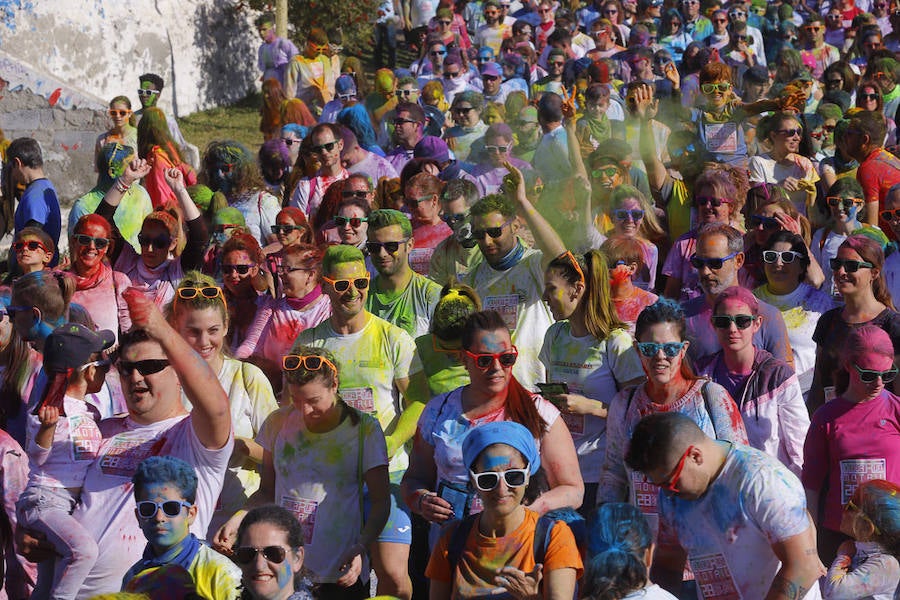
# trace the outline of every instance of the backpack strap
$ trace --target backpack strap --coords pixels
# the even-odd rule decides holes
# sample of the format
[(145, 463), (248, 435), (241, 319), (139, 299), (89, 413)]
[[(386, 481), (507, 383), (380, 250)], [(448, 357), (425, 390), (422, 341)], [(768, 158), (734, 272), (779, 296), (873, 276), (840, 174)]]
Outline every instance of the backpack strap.
[(478, 513), (468, 516), (457, 522), (449, 540), (447, 558), (451, 574), (455, 572), (464, 549), (467, 538), (478, 516)]
[(536, 524), (533, 544), (533, 553), (535, 564), (543, 564), (550, 541), (551, 537), (552, 531), (557, 521), (557, 519), (547, 515), (541, 515)]
[(708, 378), (702, 385), (701, 390), (701, 395), (703, 399), (706, 412), (709, 417), (712, 426), (718, 440), (718, 433), (715, 428), (715, 422), (712, 416), (711, 405), (708, 390), (708, 388), (710, 381)]

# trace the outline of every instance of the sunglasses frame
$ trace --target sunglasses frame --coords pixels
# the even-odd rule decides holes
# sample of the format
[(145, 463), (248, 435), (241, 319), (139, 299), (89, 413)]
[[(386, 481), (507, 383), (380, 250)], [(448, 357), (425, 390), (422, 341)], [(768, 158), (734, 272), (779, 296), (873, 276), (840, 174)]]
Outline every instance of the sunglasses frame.
[[(152, 239), (142, 233), (138, 233), (138, 239), (139, 243), (142, 247), (149, 246), (160, 249), (167, 248), (170, 246), (173, 240), (172, 236), (165, 234), (160, 235), (153, 238)], [(164, 243), (159, 243), (164, 239), (168, 240)]]
[[(790, 250), (782, 251), (766, 250), (762, 252), (762, 258), (765, 263), (770, 264), (776, 264), (779, 259), (781, 260), (783, 264), (791, 264), (796, 261), (803, 262), (806, 257), (802, 254), (796, 251)], [(790, 259), (786, 260), (786, 256), (790, 257)]]
[(502, 229), (511, 224), (515, 221), (515, 218), (508, 220), (498, 227), (491, 227), (480, 229), (472, 229), (472, 237), (477, 240), (485, 240), (488, 235), (493, 239), (498, 239), (502, 234)]
[[(154, 501), (146, 500), (145, 501), (136, 502), (136, 508), (137, 516), (142, 519), (147, 520), (154, 518), (160, 510), (169, 518), (177, 518), (181, 513), (183, 508), (189, 508), (194, 505), (183, 500), (169, 500), (159, 503)], [(151, 505), (154, 507), (154, 512), (146, 517), (142, 512), (141, 507)], [(178, 504), (178, 511), (172, 514), (164, 508), (167, 505), (171, 505), (174, 504)]]
[[(177, 288), (176, 293), (177, 297), (181, 299), (188, 300), (201, 296), (207, 299), (213, 299), (221, 296), (224, 301), (224, 294), (221, 288), (217, 286), (204, 286), (200, 287), (192, 286), (186, 286)], [(212, 295), (208, 292), (212, 289)]]
[(110, 242), (109, 238), (92, 237), (85, 234), (76, 234), (71, 237), (80, 245), (85, 246), (89, 246), (92, 242), (97, 250), (101, 250), (109, 246)]
[(867, 268), (871, 269), (874, 268), (874, 264), (867, 261), (845, 260), (834, 257), (829, 260), (829, 265), (832, 271), (835, 272), (842, 267), (846, 273), (855, 273), (861, 268)]
[[(323, 276), (322, 279), (330, 284), (337, 293), (344, 293), (349, 291), (351, 283), (358, 291), (368, 289), (370, 282), (370, 276), (368, 273), (364, 276), (351, 279), (333, 279)], [(359, 281), (365, 281), (365, 284), (361, 286)], [(347, 287), (342, 286), (345, 282)], [(342, 289), (339, 289), (339, 283)]]
[(333, 218), (334, 222), (337, 227), (343, 227), (349, 224), (350, 228), (357, 229), (363, 224), (368, 222), (368, 217), (346, 217), (338, 215)]
[[(279, 564), (283, 563), (287, 556), (287, 550), (282, 546), (270, 545), (262, 548), (243, 546), (234, 549), (232, 557), (235, 563), (239, 565), (248, 565), (254, 562), (258, 554), (262, 553), (265, 560), (273, 564)], [(252, 551), (251, 555), (248, 551)]]
[(890, 369), (883, 371), (879, 371), (867, 369), (863, 369), (854, 363), (853, 365), (863, 383), (874, 383), (879, 377), (884, 384), (892, 382), (896, 377), (898, 373), (898, 369), (896, 365), (892, 365)]
[[(495, 361), (499, 362), (502, 368), (507, 369), (512, 368), (517, 361), (518, 355), (517, 347), (513, 345), (511, 349), (496, 353), (474, 353), (464, 349), (465, 354), (474, 361), (476, 367), (484, 371), (489, 370), (493, 365)], [(485, 358), (489, 358), (490, 362), (484, 366), (480, 364)], [(504, 364), (504, 357), (511, 356), (515, 357), (510, 361), (507, 357), (505, 361), (510, 364)]]
[(757, 316), (742, 314), (736, 315), (711, 315), (711, 323), (714, 328), (728, 330), (733, 322), (737, 329), (743, 331), (749, 328), (759, 318)]
[[(335, 374), (339, 373), (337, 367), (326, 357), (318, 355), (305, 355), (305, 356), (289, 354), (282, 357), (282, 369), (286, 371), (294, 371), (299, 369), (301, 365), (308, 371), (316, 371), (321, 370), (323, 364), (327, 364)], [(319, 359), (318, 366), (309, 365), (309, 359)], [(294, 367), (289, 366), (289, 360), (297, 359), (297, 363)]]
[[(502, 478), (508, 488), (517, 488), (526, 486), (529, 480), (530, 469), (529, 467), (518, 469), (509, 469), (501, 471), (487, 471), (476, 473), (470, 469), (469, 473), (471, 481), (476, 489), (483, 492), (488, 492), (492, 491), (498, 487)], [(496, 481), (493, 486), (487, 487), (480, 484), (478, 479), (491, 475), (496, 476)], [(509, 481), (509, 474), (514, 475), (522, 475), (522, 482), (517, 484)]]
[(43, 243), (38, 240), (29, 240), (27, 241), (17, 241), (12, 244), (12, 247), (15, 252), (21, 252), (25, 250), (34, 251), (40, 249), (46, 252), (50, 252)]
[(135, 369), (143, 377), (159, 373), (172, 365), (168, 359), (144, 359), (146, 360), (132, 362), (120, 360), (117, 364), (117, 368), (123, 377), (130, 377)]
[(703, 258), (696, 255), (696, 253), (691, 256), (689, 260), (691, 265), (698, 270), (704, 267), (704, 266), (712, 270), (717, 271), (723, 268), (725, 262), (734, 258), (742, 252), (733, 252), (725, 257), (719, 258)]
[(664, 343), (650, 342), (635, 342), (639, 354), (646, 358), (655, 358), (661, 349), (667, 358), (673, 358), (679, 354), (686, 345), (686, 341), (681, 342), (668, 342)]
[(223, 275), (227, 275), (235, 271), (238, 275), (244, 275), (248, 274), (251, 268), (256, 265), (248, 264), (236, 264), (234, 265), (222, 265), (221, 267)]

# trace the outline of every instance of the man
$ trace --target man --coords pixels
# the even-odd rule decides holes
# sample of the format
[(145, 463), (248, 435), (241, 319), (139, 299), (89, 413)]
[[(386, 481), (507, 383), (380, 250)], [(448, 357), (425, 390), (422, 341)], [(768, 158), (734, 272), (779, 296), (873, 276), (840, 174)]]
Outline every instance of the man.
[[(555, 14), (555, 31), (559, 31), (566, 32), (569, 36), (569, 44), (571, 48), (573, 58), (583, 58), (589, 50), (593, 49), (595, 44), (591, 37), (577, 29), (577, 25), (575, 17), (569, 9), (565, 8), (559, 8)], [(549, 36), (547, 44), (551, 43)]]
[(365, 309), (373, 314), (401, 328), (415, 338), (428, 332), (431, 316), (440, 297), (441, 286), (413, 270), (410, 259), (415, 243), (415, 234), (409, 219), (398, 211), (390, 209), (379, 209), (369, 214), (367, 251), (378, 274), (372, 282)]
[(817, 555), (815, 529), (807, 511), (806, 497), (800, 481), (780, 462), (756, 449), (710, 438), (687, 416), (677, 412), (659, 412), (645, 417), (636, 425), (625, 459), (630, 468), (643, 473), (660, 489), (658, 504), (661, 527), (673, 529), (679, 544), (660, 544), (655, 554), (653, 579), (672, 593), (679, 593), (686, 560), (690, 563), (700, 595), (707, 598), (816, 599), (821, 597), (815, 580), (826, 572)]
[(504, 104), (509, 91), (502, 83), (502, 71), (499, 65), (495, 62), (486, 62), (480, 67), (483, 95), (486, 103), (491, 103)]
[(346, 179), (349, 173), (342, 165), (341, 154), (343, 150), (342, 127), (331, 123), (320, 123), (314, 127), (310, 135), (312, 139), (311, 152), (319, 159), (321, 166), (316, 175), (312, 177), (304, 177), (299, 180), (291, 195), (289, 205), (300, 208), (311, 221), (316, 213), (329, 186), (335, 182)]
[[(550, 260), (566, 251), (565, 246), (557, 233), (538, 212), (527, 198), (525, 180), (514, 167), (509, 176), (516, 189), (506, 191), (508, 196), (490, 195), (482, 198), (471, 208), (473, 235), (484, 258), (482, 262), (469, 271), (463, 281), (475, 289), (482, 300), (484, 309), (499, 311), (511, 331), (512, 341), (519, 349), (519, 356), (512, 373), (527, 390), (535, 389), (535, 383), (544, 381), (544, 369), (538, 355), (545, 334), (553, 320), (548, 308), (541, 300), (544, 282), (543, 273)], [(519, 224), (517, 217), (523, 217), (534, 237), (536, 248), (529, 248), (518, 238)]]
[(552, 182), (569, 178), (573, 170), (568, 158), (567, 134), (565, 129), (562, 125), (563, 118), (562, 109), (562, 98), (555, 94), (543, 94), (538, 104), (538, 118), (543, 135), (535, 151), (533, 164), (537, 173), (546, 184)]
[(416, 78), (409, 76), (404, 76), (397, 79), (394, 96), (390, 101), (392, 108), (384, 112), (379, 121), (377, 131), (377, 142), (381, 148), (387, 149), (391, 147), (391, 141), (393, 134), (394, 128), (393, 124), (396, 117), (396, 106), (403, 103), (419, 104), (420, 92)]
[[(20, 185), (25, 188), (14, 213), (14, 235), (26, 227), (36, 227), (44, 230), (52, 239), (57, 249), (61, 232), (61, 211), (55, 187), (44, 175), (42, 151), (36, 139), (23, 137), (13, 140), (6, 151), (6, 160), (8, 165), (10, 181), (13, 190)], [(10, 267), (15, 268), (15, 254), (10, 252)], [(50, 266), (55, 266), (58, 261), (58, 253), (54, 253)]]
[(397, 106), (393, 123), (394, 128), (393, 139), (395, 144), (394, 148), (387, 153), (386, 158), (399, 174), (408, 161), (413, 158), (413, 152), (416, 145), (424, 135), (425, 113), (420, 105), (407, 102), (402, 102)]
[(429, 278), (442, 285), (464, 279), (469, 270), (475, 267), (483, 258), (472, 235), (472, 228), (468, 209), (481, 197), (472, 181), (461, 179), (453, 179), (446, 184), (441, 193), (441, 210), (442, 218), (453, 231), (453, 235), (447, 237), (436, 246), (432, 255), (429, 270)]
[(256, 19), (255, 24), (262, 42), (258, 50), (258, 67), (262, 72), (261, 81), (272, 78), (277, 80), (283, 87), (285, 84), (285, 77), (288, 66), (292, 60), (299, 52), (295, 45), (290, 40), (276, 36), (275, 15), (271, 13), (265, 13)]
[(346, 107), (356, 103), (357, 101), (357, 87), (354, 78), (348, 74), (342, 74), (337, 79), (335, 83), (335, 98), (326, 103), (319, 118), (319, 123), (335, 123), (337, 120), (338, 113)]
[(503, 40), (511, 36), (511, 27), (504, 24), (501, 15), (501, 8), (499, 0), (486, 0), (483, 4), (483, 14), (485, 23), (476, 32), (473, 41), (474, 45), (481, 47), (490, 47), (493, 51), (494, 56), (499, 54)]
[(520, 110), (516, 119), (510, 122), (515, 132), (517, 142), (513, 150), (513, 155), (522, 160), (533, 164), (535, 152), (537, 146), (541, 139), (541, 130), (536, 107), (532, 106), (525, 106)]
[(637, 4), (637, 14), (635, 18), (635, 23), (646, 22), (652, 22), (658, 26), (660, 25), (663, 2), (662, 0), (639, 0)]
[(412, 233), (416, 241), (416, 249), (410, 252), (410, 262), (413, 269), (417, 272), (427, 276), (431, 257), (437, 244), (452, 234), (452, 230), (441, 220), (439, 199), (442, 183), (438, 178), (428, 173), (423, 172), (415, 175), (407, 181), (404, 190), (404, 203), (407, 209), (412, 216), (413, 226)]
[[(120, 375), (128, 416), (105, 419), (100, 425), (103, 438), (97, 458), (88, 469), (81, 493), (81, 503), (76, 507), (74, 515), (97, 541), (100, 554), (77, 598), (83, 599), (120, 590), (124, 573), (140, 558), (145, 545), (143, 535), (134, 514), (134, 498), (131, 479), (141, 461), (150, 456), (173, 456), (189, 463), (196, 469), (199, 481), (196, 501), (198, 516), (191, 526), (191, 532), (205, 540), (234, 444), (228, 399), (214, 372), (167, 322), (152, 300), (135, 288), (123, 292), (135, 328), (120, 338)], [(44, 547), (41, 542), (25, 534), (19, 547), (27, 557), (39, 561)], [(192, 407), (190, 414), (182, 403), (182, 392)]]
[(308, 35), (304, 53), (296, 55), (288, 67), (284, 91), (288, 98), (300, 98), (315, 116), (321, 114), (324, 105), (333, 99), (336, 79), (340, 74), (340, 56), (329, 56), (330, 48), (328, 36), (323, 29), (313, 27)]
[(470, 173), (463, 176), (471, 180), (476, 186), (480, 197), (498, 192), (508, 171), (504, 165), (508, 163), (520, 170), (526, 176), (526, 180), (533, 180), (534, 176), (532, 166), (525, 161), (511, 156), (513, 140), (513, 133), (510, 127), (504, 123), (496, 123), (488, 127), (485, 133), (483, 151), (481, 161), (474, 166)]
[(895, 184), (900, 182), (900, 160), (882, 147), (887, 127), (884, 115), (873, 111), (862, 111), (852, 115), (849, 119), (849, 124), (844, 135), (837, 138), (835, 143), (844, 156), (850, 157), (859, 163), (856, 176), (863, 188), (865, 199), (865, 212), (863, 220), (870, 224), (878, 224), (889, 237), (895, 240), (894, 233), (885, 221), (879, 220), (879, 211), (883, 207), (887, 192)]
[[(369, 289), (369, 276), (362, 251), (352, 246), (338, 245), (327, 248), (322, 263), (323, 289), (332, 303), (332, 316), (314, 328), (305, 330), (298, 336), (297, 343), (309, 346), (326, 348), (341, 358), (340, 392), (344, 400), (359, 410), (370, 413), (378, 420), (385, 432), (393, 492), (399, 493), (399, 481), (408, 464), (408, 457), (403, 445), (414, 436), (417, 421), (430, 395), (428, 385), (411, 336), (405, 331), (365, 310)], [(379, 581), (378, 593), (408, 598), (411, 592), (406, 568), (411, 537), (409, 515), (400, 510), (394, 496), (389, 524), (373, 548), (373, 562)], [(392, 587), (394, 591), (386, 591), (382, 586)]]
[(591, 26), (591, 36), (595, 44), (594, 48), (588, 51), (587, 55), (591, 60), (596, 61), (603, 58), (610, 58), (617, 54), (626, 50), (626, 48), (616, 43), (612, 34), (612, 23), (607, 19), (600, 18), (594, 21)]
[[(832, 45), (826, 43), (824, 38), (825, 26), (824, 18), (820, 15), (813, 13), (802, 28), (805, 44), (804, 48), (801, 52), (801, 56), (804, 60), (804, 64), (815, 64), (811, 74), (820, 81), (825, 69), (832, 64), (840, 59), (840, 51)], [(758, 64), (766, 65), (765, 54), (761, 57), (757, 55)], [(754, 41), (753, 49), (755, 54), (756, 48), (756, 38), (748, 26), (748, 30)], [(736, 12), (732, 11), (729, 15)]]
[[(884, 203), (884, 209), (881, 214), (881, 220), (888, 223), (890, 230), (896, 239), (900, 239), (900, 203), (900, 184), (894, 184), (887, 193)], [(883, 270), (885, 281), (892, 298), (900, 298), (900, 253), (892, 252), (885, 259)]]
[(883, 95), (884, 105), (882, 111), (886, 118), (895, 119), (900, 105), (900, 69), (900, 62), (890, 57), (883, 57), (872, 60), (865, 70), (865, 78), (874, 80), (878, 85)]
[(341, 154), (341, 164), (351, 174), (364, 174), (373, 182), (377, 182), (384, 178), (392, 179), (400, 176), (390, 162), (385, 158), (362, 148), (359, 144), (356, 136), (350, 128), (342, 127), (341, 132), (343, 147)]
[(653, 52), (649, 48), (643, 47), (632, 47), (628, 53), (627, 62), (629, 74), (628, 82), (641, 82), (651, 84), (655, 89), (656, 85), (656, 76), (653, 70)]
[[(151, 73), (145, 73), (139, 77), (139, 88), (137, 92), (142, 108), (134, 113), (135, 118), (139, 121), (142, 116), (144, 108), (157, 107), (164, 85), (164, 80), (158, 75)], [(182, 134), (175, 117), (165, 110), (167, 124), (172, 138), (183, 150), (189, 151), (193, 149), (193, 153), (197, 153), (196, 148), (186, 142)]]
[(681, 0), (680, 9), (683, 19), (683, 29), (692, 36), (695, 41), (704, 41), (713, 31), (712, 24), (708, 18), (700, 14), (700, 0)]
[(561, 95), (564, 87), (563, 76), (568, 58), (565, 51), (561, 49), (554, 48), (549, 51), (547, 58), (547, 68), (548, 74), (534, 83), (532, 86), (532, 98), (542, 98), (546, 95)]
[[(697, 361), (718, 351), (720, 347), (711, 322), (712, 308), (717, 297), (727, 288), (739, 286), (738, 273), (744, 263), (743, 238), (740, 232), (728, 225), (715, 223), (702, 226), (698, 235), (695, 253), (691, 261), (698, 273), (700, 285), (704, 295), (687, 301), (683, 304), (686, 320), (688, 337), (691, 342), (688, 351), (692, 360)], [(777, 358), (793, 366), (793, 355), (783, 317), (778, 309), (767, 303), (759, 301), (759, 315), (762, 324), (754, 336), (753, 345), (769, 352)]]

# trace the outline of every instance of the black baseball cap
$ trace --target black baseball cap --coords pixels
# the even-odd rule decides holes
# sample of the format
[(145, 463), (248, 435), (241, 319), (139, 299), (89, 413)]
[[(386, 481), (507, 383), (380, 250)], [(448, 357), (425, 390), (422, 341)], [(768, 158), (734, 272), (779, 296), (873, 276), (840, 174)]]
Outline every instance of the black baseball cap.
[(109, 330), (94, 331), (78, 323), (68, 323), (54, 330), (46, 339), (44, 345), (44, 370), (51, 372), (61, 372), (80, 367), (90, 362), (91, 355), (110, 348), (115, 342), (115, 334)]

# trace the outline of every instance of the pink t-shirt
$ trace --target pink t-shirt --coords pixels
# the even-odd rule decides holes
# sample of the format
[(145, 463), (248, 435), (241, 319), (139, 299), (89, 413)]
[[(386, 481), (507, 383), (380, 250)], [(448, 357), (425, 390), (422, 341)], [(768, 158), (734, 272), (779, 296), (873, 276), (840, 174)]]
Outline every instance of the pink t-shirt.
[(827, 487), (822, 525), (839, 532), (842, 510), (859, 484), (872, 479), (884, 479), (890, 481), (900, 481), (900, 398), (884, 390), (876, 399), (856, 404), (838, 396), (814, 412), (804, 448), (804, 463), (802, 479), (805, 488), (819, 492)]
[(420, 274), (428, 276), (430, 260), (434, 252), (434, 248), (443, 240), (448, 237), (453, 233), (449, 226), (442, 221), (434, 225), (419, 225), (414, 228), (413, 235), (415, 241), (413, 250), (410, 252), (409, 261), (413, 270)]

